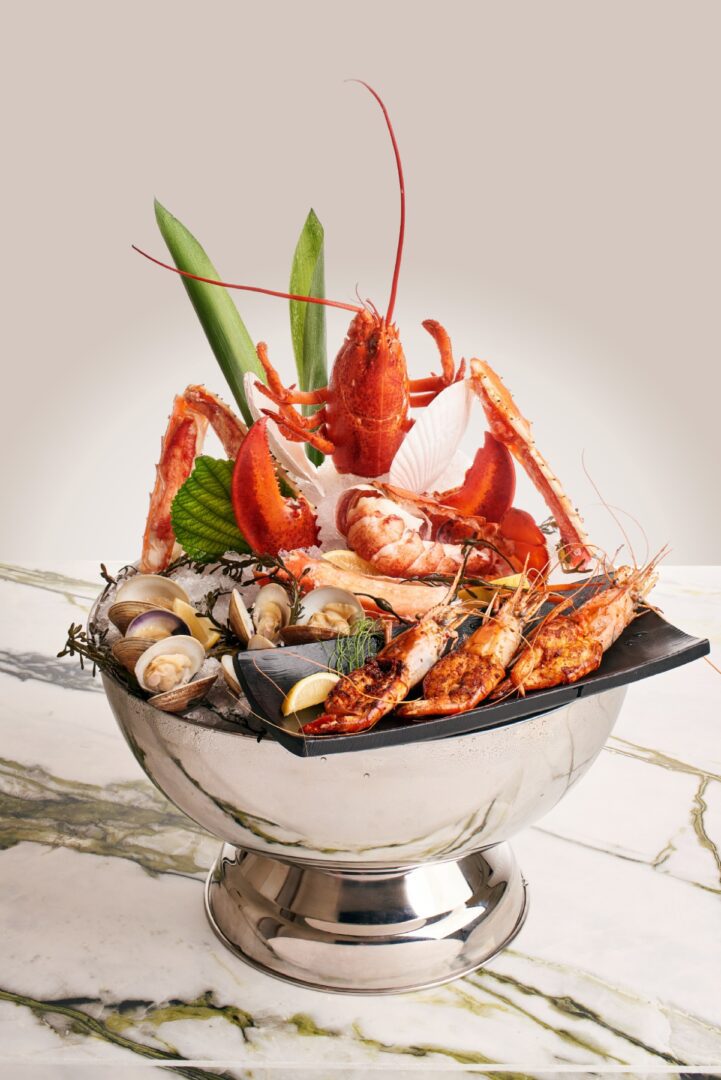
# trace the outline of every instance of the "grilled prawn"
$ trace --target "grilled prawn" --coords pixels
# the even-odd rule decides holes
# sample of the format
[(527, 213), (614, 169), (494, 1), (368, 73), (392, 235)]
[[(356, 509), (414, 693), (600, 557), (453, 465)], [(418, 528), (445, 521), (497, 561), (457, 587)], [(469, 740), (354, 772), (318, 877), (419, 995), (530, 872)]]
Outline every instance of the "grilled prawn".
[(543, 603), (545, 592), (537, 590), (525, 590), (521, 586), (502, 604), (497, 614), (488, 616), (482, 625), (467, 637), (458, 647), (438, 660), (425, 677), (423, 684), (423, 698), (402, 703), (397, 710), (399, 716), (415, 719), (438, 714), (448, 715), (461, 713), (473, 708), (489, 696), (504, 678), (508, 667), (522, 642), (524, 628)]
[(558, 609), (542, 622), (512, 668), (508, 682), (501, 689), (516, 690), (521, 693), (575, 682), (599, 668), (604, 653), (616, 641), (623, 631), (643, 610), (645, 599), (657, 580), (656, 568), (658, 557), (641, 570), (623, 567), (614, 572), (612, 585), (597, 592), (591, 598), (570, 614), (561, 613)]
[(326, 699), (324, 714), (302, 727), (304, 734), (315, 735), (355, 733), (369, 729), (394, 709), (423, 678), (435, 663), (458, 625), (467, 615), (458, 608), (444, 602), (429, 612), (413, 626), (396, 637), (377, 654), (360, 667), (342, 678)]

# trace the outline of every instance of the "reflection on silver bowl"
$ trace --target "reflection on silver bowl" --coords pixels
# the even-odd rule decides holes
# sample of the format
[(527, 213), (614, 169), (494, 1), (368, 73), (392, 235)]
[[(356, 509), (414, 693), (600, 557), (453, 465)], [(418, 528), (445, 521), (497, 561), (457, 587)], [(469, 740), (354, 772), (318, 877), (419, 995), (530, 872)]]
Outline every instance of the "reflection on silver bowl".
[(107, 676), (102, 677), (112, 710), (138, 762), (158, 788), (192, 819), (225, 842), (208, 880), (206, 906), (213, 929), (229, 948), (249, 962), (277, 976), (324, 989), (362, 993), (392, 992), (438, 984), (474, 969), (507, 944), (521, 927), (526, 909), (526, 888), (506, 840), (550, 810), (586, 771), (603, 747), (621, 708), (626, 687), (618, 687), (500, 727), (429, 741), (313, 757), (294, 756), (271, 738), (258, 739), (209, 713), (196, 720), (159, 712)]

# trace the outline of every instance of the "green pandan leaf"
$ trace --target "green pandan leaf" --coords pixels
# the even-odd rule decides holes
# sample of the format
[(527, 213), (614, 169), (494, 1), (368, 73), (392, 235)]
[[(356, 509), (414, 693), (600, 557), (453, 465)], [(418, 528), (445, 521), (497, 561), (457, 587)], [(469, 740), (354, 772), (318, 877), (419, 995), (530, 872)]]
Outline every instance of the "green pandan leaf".
[[(222, 287), (183, 278), (183, 284), (199, 319), (207, 338), (237, 403), (247, 423), (253, 423), (243, 388), (243, 375), (251, 370), (264, 382), (265, 375), (256, 353), (252, 340), (228, 291)], [(208, 278), (218, 279), (219, 275), (204, 249), (190, 231), (156, 200), (155, 205), (156, 221), (177, 268)]]
[(230, 493), (234, 462), (201, 456), (196, 459), (192, 474), (184, 483), (173, 500), (171, 515), (172, 526), (177, 540), (190, 558), (209, 563), (229, 551), (248, 553), (250, 548), (237, 527), (231, 501)]
[[(324, 306), (290, 300), (290, 314), (291, 332), (300, 389), (304, 391), (317, 389), (327, 384), (326, 310)], [(324, 229), (312, 208), (306, 219), (295, 250), (291, 272), (289, 292), (297, 294), (325, 298), (324, 265)], [(316, 464), (323, 462), (323, 454), (311, 447), (307, 447), (308, 456)], [(304, 415), (311, 415), (319, 406), (303, 406)]]

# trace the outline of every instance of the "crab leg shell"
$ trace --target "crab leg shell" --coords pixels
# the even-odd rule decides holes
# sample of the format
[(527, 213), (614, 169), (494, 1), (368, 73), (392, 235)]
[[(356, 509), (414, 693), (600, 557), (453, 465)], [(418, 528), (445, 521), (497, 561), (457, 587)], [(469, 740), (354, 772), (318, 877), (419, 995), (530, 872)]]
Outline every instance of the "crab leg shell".
[(219, 439), (228, 458), (235, 459), (248, 430), (246, 426), (224, 402), (201, 385), (192, 385), (187, 387), (183, 395), (186, 401), (200, 414), (208, 420)]
[(481, 400), (493, 436), (506, 445), (525, 470), (547, 504), (559, 528), (562, 544), (562, 561), (572, 570), (587, 570), (593, 561), (589, 539), (584, 529), (581, 517), (565, 494), (559, 481), (538, 449), (533, 439), (530, 424), (521, 414), (500, 378), (487, 362), (472, 358), (470, 365), (471, 384)]
[(173, 500), (180, 487), (190, 474), (196, 456), (202, 446), (208, 422), (183, 396), (176, 396), (166, 432), (162, 441), (160, 460), (156, 468), (156, 478), (150, 501), (150, 507), (144, 537), (139, 569), (145, 573), (152, 573), (165, 568), (171, 560), (175, 539), (171, 522), (171, 509)]
[(386, 613), (373, 602), (372, 596), (388, 604), (403, 619), (414, 619), (426, 613), (444, 599), (448, 591), (446, 585), (434, 586), (404, 582), (388, 577), (366, 575), (342, 569), (324, 559), (315, 558), (302, 551), (289, 551), (282, 556), (288, 572), (298, 579), (303, 592), (323, 586), (335, 586), (355, 594), (366, 611), (373, 614)]

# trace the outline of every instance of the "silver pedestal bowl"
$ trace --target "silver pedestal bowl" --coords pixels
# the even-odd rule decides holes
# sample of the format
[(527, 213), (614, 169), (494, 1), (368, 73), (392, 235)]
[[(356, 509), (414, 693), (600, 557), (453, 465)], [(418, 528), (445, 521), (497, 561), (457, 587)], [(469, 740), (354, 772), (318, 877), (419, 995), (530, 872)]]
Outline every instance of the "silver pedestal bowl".
[(472, 971), (508, 944), (522, 927), (527, 907), (527, 889), (507, 840), (550, 810), (587, 770), (602, 748), (620, 711), (626, 688), (621, 686), (503, 726), (441, 739), (317, 757), (296, 757), (271, 738), (259, 739), (208, 714), (207, 722), (159, 712), (106, 675), (103, 679), (111, 708), (135, 756), (150, 779), (184, 813), (224, 842), (206, 885), (206, 912), (219, 940), (248, 963), (281, 978), (320, 989), (358, 993), (398, 992), (435, 985)]

